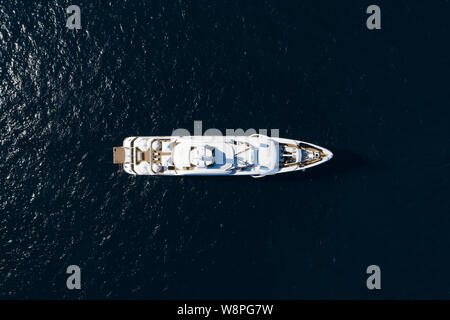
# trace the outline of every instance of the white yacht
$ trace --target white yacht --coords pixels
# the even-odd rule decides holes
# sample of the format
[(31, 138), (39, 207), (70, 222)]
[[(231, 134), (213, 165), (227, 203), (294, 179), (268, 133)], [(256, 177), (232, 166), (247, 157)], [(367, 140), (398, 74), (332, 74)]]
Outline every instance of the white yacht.
[(329, 150), (312, 144), (296, 140), (286, 139), (256, 134), (249, 136), (180, 136), (150, 137), (129, 137), (125, 138), (121, 147), (114, 147), (114, 162), (130, 174), (137, 175), (156, 175), (171, 176), (194, 175), (249, 175), (256, 178), (281, 173), (302, 170), (318, 165), (331, 159), (333, 155)]

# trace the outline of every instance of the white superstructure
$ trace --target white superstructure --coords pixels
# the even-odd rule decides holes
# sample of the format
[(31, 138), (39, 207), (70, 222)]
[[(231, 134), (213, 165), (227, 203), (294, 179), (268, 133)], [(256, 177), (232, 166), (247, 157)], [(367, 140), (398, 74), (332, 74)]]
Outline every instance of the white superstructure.
[(124, 139), (123, 146), (114, 148), (114, 163), (119, 164), (128, 173), (135, 175), (165, 175), (169, 176), (192, 175), (250, 175), (254, 177), (261, 177), (280, 173), (307, 169), (331, 159), (333, 155), (329, 150), (309, 143), (295, 140), (271, 137), (256, 134), (249, 136), (178, 136), (154, 137), (129, 137)]

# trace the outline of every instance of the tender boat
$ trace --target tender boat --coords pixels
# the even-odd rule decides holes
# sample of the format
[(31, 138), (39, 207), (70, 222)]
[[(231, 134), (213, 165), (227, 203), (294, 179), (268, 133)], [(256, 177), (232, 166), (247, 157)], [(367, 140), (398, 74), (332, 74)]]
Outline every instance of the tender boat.
[(129, 137), (125, 138), (121, 147), (114, 147), (113, 151), (114, 157), (114, 163), (119, 165), (126, 172), (133, 175), (151, 175), (172, 176), (195, 175), (249, 175), (256, 178), (287, 172), (302, 170), (316, 166), (331, 159), (333, 155), (329, 150), (310, 143), (301, 141), (267, 136), (258, 134), (248, 136), (176, 136), (154, 137)]

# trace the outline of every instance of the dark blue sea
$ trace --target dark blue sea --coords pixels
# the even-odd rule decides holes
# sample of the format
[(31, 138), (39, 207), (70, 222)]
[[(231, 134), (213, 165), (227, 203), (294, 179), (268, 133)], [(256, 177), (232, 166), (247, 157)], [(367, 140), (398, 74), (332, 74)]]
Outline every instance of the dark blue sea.
[[(449, 1), (252, 1), (66, 0), (38, 1), (0, 0), (0, 297), (4, 299), (333, 299), (383, 299), (450, 298), (450, 43)], [(170, 135), (175, 128), (193, 129), (194, 121), (202, 121), (203, 129), (279, 129), (279, 136), (312, 142), (333, 151), (334, 159), (309, 171), (255, 179), (248, 177), (136, 177), (118, 171), (112, 162), (112, 149), (128, 136)], [(70, 264), (81, 267), (81, 290), (66, 289), (66, 269)], [(366, 289), (366, 267), (377, 264), (381, 270), (381, 290)], [(381, 30), (366, 29), (367, 9), (372, 3), (381, 7)], [(80, 6), (82, 30), (68, 30), (66, 8), (72, 4)]]

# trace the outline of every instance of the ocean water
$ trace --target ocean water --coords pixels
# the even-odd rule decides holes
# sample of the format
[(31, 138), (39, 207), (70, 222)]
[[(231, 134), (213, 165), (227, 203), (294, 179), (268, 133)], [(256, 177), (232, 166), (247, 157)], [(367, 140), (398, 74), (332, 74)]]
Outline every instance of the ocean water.
[[(0, 0), (0, 298), (80, 299), (253, 298), (292, 299), (450, 298), (450, 199), (449, 195), (450, 151), (449, 107), (450, 32), (449, 1), (376, 1), (381, 8), (382, 30), (369, 31), (366, 27), (368, 1), (143, 1), (27, 1)], [(330, 162), (305, 172), (255, 179), (243, 177), (191, 177), (185, 178), (135, 177), (119, 172), (112, 162), (112, 147), (120, 145), (125, 136), (168, 135), (177, 127), (193, 131), (194, 120), (202, 121), (204, 129), (279, 129), (280, 136), (307, 141), (329, 148), (336, 155)], [(81, 267), (82, 290), (66, 289), (66, 266), (74, 264)], [(66, 8), (72, 4), (80, 5), (82, 30), (66, 29)], [(381, 290), (368, 291), (366, 267), (373, 264), (381, 266)]]

